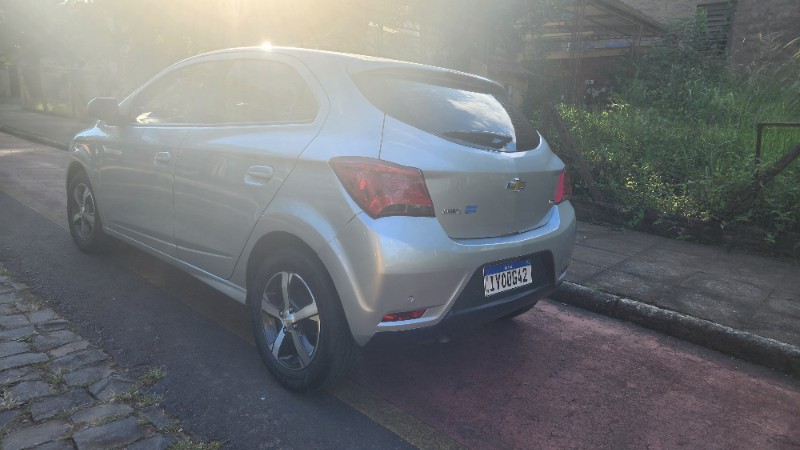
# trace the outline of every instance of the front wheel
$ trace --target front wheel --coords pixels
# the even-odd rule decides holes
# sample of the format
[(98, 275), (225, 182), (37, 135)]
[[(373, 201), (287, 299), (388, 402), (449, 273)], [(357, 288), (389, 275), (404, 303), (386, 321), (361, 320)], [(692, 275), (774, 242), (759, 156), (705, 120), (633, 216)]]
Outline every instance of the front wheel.
[(306, 252), (288, 247), (271, 254), (262, 262), (252, 286), (248, 291), (247, 301), (256, 342), (263, 361), (273, 376), (283, 385), (290, 390), (302, 392), (320, 389), (334, 382), (349, 371), (355, 365), (361, 350), (353, 340), (335, 289), (326, 270), (315, 257)]
[(67, 195), (67, 211), (70, 234), (77, 247), (82, 251), (89, 253), (95, 253), (105, 248), (107, 238), (103, 231), (92, 186), (85, 172), (79, 172), (72, 176), (68, 184)]

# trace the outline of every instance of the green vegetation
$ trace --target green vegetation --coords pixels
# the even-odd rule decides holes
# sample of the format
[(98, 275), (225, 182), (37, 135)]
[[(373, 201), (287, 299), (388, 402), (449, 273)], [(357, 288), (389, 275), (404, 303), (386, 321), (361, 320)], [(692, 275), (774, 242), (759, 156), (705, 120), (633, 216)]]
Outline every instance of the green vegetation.
[(68, 371), (65, 369), (59, 369), (54, 372), (48, 372), (46, 379), (48, 383), (51, 387), (57, 391), (63, 390), (66, 386), (64, 376)]
[(169, 447), (169, 450), (218, 450), (222, 448), (222, 443), (215, 441), (209, 442), (189, 440), (184, 440), (177, 442)]
[(165, 398), (161, 395), (142, 392), (138, 386), (134, 386), (125, 392), (115, 393), (112, 398), (112, 402), (127, 403), (136, 408), (141, 408), (162, 403)]
[(167, 373), (163, 367), (151, 367), (143, 374), (139, 377), (138, 382), (143, 386), (148, 387), (153, 385), (157, 382), (165, 377)]
[[(767, 63), (734, 72), (730, 67), (725, 54), (707, 46), (703, 17), (674, 24), (663, 42), (635, 63), (635, 76), (619, 83), (607, 106), (593, 110), (561, 104), (560, 111), (606, 202), (613, 204), (628, 219), (628, 225), (635, 226), (646, 218), (694, 219), (725, 229), (737, 224), (755, 225), (766, 230), (764, 239), (768, 241), (788, 232), (800, 233), (800, 161), (795, 161), (764, 187), (751, 206), (726, 217), (727, 211), (746, 199), (738, 195), (755, 177), (756, 123), (800, 121), (800, 58), (780, 64)], [(761, 168), (767, 168), (800, 142), (800, 128), (767, 128), (764, 134)], [(586, 195), (578, 179), (576, 196)], [(800, 243), (795, 243), (794, 253), (800, 252)], [(799, 39), (789, 43), (798, 47)]]
[(19, 401), (12, 395), (8, 391), (4, 391), (0, 400), (0, 411), (6, 411), (17, 407), (23, 403)]

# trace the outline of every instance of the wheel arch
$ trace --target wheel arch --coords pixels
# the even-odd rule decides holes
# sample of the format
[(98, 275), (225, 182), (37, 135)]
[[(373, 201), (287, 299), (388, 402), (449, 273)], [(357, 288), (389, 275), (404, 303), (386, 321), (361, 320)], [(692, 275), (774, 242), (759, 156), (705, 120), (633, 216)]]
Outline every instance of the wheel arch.
[(283, 248), (291, 248), (299, 250), (313, 259), (325, 272), (336, 292), (339, 307), (347, 324), (349, 332), (352, 334), (352, 329), (350, 325), (351, 318), (349, 317), (348, 310), (343, 303), (341, 290), (333, 278), (330, 268), (326, 265), (322, 257), (306, 242), (296, 235), (286, 231), (272, 231), (261, 237), (255, 244), (249, 254), (246, 267), (246, 287), (248, 294), (253, 287), (256, 274), (260, 264), (269, 253), (277, 251)]
[(89, 168), (94, 166), (96, 151), (92, 148), (96, 146), (89, 141), (79, 135), (72, 142), (69, 147), (69, 161), (68, 170), (66, 178), (66, 183), (79, 171), (83, 171), (89, 179), (91, 183), (94, 183), (92, 170)]
[(73, 159), (69, 164), (68, 168), (65, 182), (67, 186), (69, 186), (70, 180), (78, 173), (82, 172), (89, 178), (88, 172), (82, 163)]
[(323, 268), (327, 269), (315, 251), (309, 245), (296, 235), (285, 231), (272, 231), (261, 237), (255, 244), (249, 254), (246, 269), (246, 286), (249, 291), (253, 283), (253, 280), (258, 270), (259, 265), (269, 253), (284, 248), (296, 248), (313, 257)]
[[(249, 312), (257, 348), (268, 369), (284, 387), (297, 392), (304, 392), (317, 390), (334, 382), (346, 374), (357, 363), (361, 350), (354, 338), (340, 298), (329, 271), (318, 254), (305, 242), (294, 234), (284, 231), (273, 231), (261, 237), (254, 245), (247, 262), (247, 276), (248, 296), (246, 304)], [(275, 321), (264, 322), (264, 313), (262, 295), (276, 271), (287, 270), (283, 263), (285, 257), (301, 267), (294, 266), (307, 280), (316, 279), (315, 283), (306, 286), (311, 297), (311, 302), (315, 302), (321, 319), (317, 319), (317, 339), (314, 345), (313, 359), (297, 367), (282, 363), (278, 355), (285, 346), (277, 342), (280, 327), (286, 327), (282, 333), (294, 336), (289, 342), (295, 341), (294, 348), (298, 359), (301, 351), (307, 352), (307, 348), (300, 349), (296, 333), (305, 333), (304, 326), (281, 324), (282, 319), (293, 312), (292, 308), (276, 317), (277, 311), (269, 314), (279, 321), (276, 328)], [(288, 297), (284, 297), (283, 307), (289, 308)], [(331, 290), (336, 293), (335, 297), (324, 295)], [(267, 328), (272, 330), (272, 339), (268, 335)], [(320, 301), (322, 297), (328, 297), (327, 301)], [(329, 324), (319, 328), (322, 322)], [(285, 248), (292, 250), (284, 253)], [(315, 285), (320, 291), (313, 290)]]

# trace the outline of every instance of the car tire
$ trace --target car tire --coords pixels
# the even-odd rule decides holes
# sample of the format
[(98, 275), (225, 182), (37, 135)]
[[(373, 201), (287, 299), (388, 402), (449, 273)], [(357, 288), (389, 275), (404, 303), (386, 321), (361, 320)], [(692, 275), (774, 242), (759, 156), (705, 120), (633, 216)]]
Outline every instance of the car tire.
[(83, 171), (79, 171), (70, 178), (67, 191), (67, 216), (70, 233), (75, 244), (82, 251), (88, 253), (96, 253), (106, 249), (107, 237), (104, 232), (98, 210), (93, 188), (87, 176)]
[(343, 376), (357, 363), (361, 350), (353, 338), (342, 309), (340, 301), (330, 276), (314, 254), (294, 248), (284, 248), (272, 253), (263, 260), (248, 292), (247, 301), (256, 343), (262, 359), (273, 376), (284, 386), (292, 391), (303, 392), (318, 390), (330, 385)]
[(510, 320), (515, 318), (531, 310), (535, 305), (531, 305), (522, 308), (518, 310), (512, 312), (506, 315), (501, 317), (500, 320)]

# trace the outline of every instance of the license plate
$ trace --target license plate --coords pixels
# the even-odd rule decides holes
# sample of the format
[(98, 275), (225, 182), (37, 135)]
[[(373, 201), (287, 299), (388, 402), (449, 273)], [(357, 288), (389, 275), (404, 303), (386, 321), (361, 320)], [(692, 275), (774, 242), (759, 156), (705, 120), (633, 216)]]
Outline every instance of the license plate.
[(493, 266), (486, 267), (483, 271), (484, 275), (484, 280), (485, 296), (487, 297), (525, 285), (532, 284), (531, 264), (527, 259), (515, 262)]

